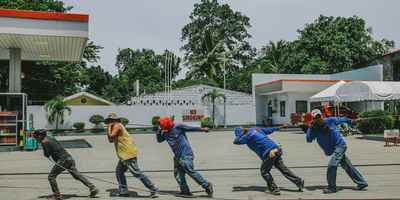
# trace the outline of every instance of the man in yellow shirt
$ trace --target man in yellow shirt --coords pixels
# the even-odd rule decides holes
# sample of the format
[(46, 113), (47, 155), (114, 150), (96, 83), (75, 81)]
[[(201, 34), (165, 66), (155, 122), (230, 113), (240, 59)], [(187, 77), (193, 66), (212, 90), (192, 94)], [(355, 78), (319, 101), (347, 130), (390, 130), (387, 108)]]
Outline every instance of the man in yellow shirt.
[(128, 196), (128, 191), (126, 178), (125, 173), (128, 169), (133, 175), (133, 176), (141, 180), (141, 182), (151, 191), (150, 198), (155, 198), (158, 196), (156, 194), (158, 190), (157, 188), (151, 181), (139, 168), (137, 160), (138, 151), (136, 146), (125, 127), (115, 113), (110, 113), (105, 121), (107, 128), (108, 132), (107, 136), (110, 143), (114, 143), (115, 149), (119, 160), (118, 164), (116, 168), (116, 177), (119, 185), (118, 192), (119, 196)]

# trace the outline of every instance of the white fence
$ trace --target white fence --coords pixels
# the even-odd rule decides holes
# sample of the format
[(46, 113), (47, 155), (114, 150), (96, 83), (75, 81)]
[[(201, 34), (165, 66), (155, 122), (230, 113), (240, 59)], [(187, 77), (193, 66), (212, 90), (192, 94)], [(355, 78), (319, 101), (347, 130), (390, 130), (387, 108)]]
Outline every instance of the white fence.
[[(73, 124), (76, 122), (84, 122), (87, 128), (93, 128), (94, 125), (89, 122), (89, 118), (96, 113), (105, 117), (111, 112), (115, 112), (118, 116), (127, 118), (130, 122), (128, 123), (136, 124), (151, 125), (151, 120), (153, 116), (166, 116), (169, 110), (164, 106), (145, 106), (141, 105), (129, 106), (122, 105), (120, 106), (70, 106), (72, 110), (71, 115), (65, 115), (64, 124), (58, 126), (61, 129), (71, 129)], [(253, 105), (226, 105), (226, 121), (227, 125), (241, 125), (250, 124), (254, 121), (253, 117), (254, 107)], [(33, 125), (35, 129), (50, 129), (55, 128), (55, 125), (48, 123), (47, 119), (46, 112), (43, 106), (28, 106), (28, 116), (33, 114)], [(211, 104), (206, 106), (173, 106), (169, 108), (170, 115), (174, 115), (177, 122), (182, 122), (183, 114), (190, 110), (198, 110), (206, 116), (212, 116), (212, 108)], [(219, 126), (224, 124), (224, 105), (218, 105), (215, 110), (216, 122)]]

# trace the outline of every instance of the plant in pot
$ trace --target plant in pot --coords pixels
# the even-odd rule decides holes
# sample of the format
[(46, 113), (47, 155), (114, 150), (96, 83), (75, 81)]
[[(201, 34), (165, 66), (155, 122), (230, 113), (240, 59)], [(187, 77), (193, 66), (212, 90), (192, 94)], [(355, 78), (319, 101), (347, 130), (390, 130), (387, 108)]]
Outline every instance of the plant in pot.
[(93, 125), (94, 123), (94, 129), (97, 130), (102, 130), (104, 129), (102, 125), (102, 124), (104, 121), (105, 120), (103, 116), (96, 114), (94, 115), (92, 115), (89, 120)]
[(73, 126), (76, 130), (78, 132), (83, 132), (85, 127), (85, 123), (83, 122), (77, 122), (73, 124)]

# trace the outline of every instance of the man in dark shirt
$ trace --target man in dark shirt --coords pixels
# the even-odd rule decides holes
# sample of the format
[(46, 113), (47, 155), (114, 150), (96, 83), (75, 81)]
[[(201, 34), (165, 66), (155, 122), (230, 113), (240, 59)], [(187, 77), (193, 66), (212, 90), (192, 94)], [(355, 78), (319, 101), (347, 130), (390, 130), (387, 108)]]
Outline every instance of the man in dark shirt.
[(194, 169), (193, 158), (193, 152), (188, 139), (185, 132), (192, 131), (203, 132), (207, 132), (210, 130), (207, 128), (202, 128), (192, 127), (182, 124), (174, 124), (172, 119), (168, 117), (161, 117), (159, 121), (160, 129), (161, 129), (157, 134), (157, 141), (160, 143), (166, 140), (174, 154), (174, 175), (176, 180), (180, 187), (181, 195), (192, 196), (192, 195), (186, 181), (185, 175), (188, 175), (200, 185), (204, 188), (209, 197), (213, 197), (213, 188), (212, 184), (205, 179)]
[(62, 197), (59, 191), (58, 186), (56, 181), (56, 177), (60, 174), (66, 169), (68, 169), (68, 172), (77, 180), (78, 180), (88, 187), (90, 192), (90, 197), (95, 197), (99, 192), (99, 190), (77, 170), (74, 159), (72, 157), (61, 145), (56, 139), (47, 136), (46, 130), (35, 130), (34, 135), (35, 139), (42, 145), (44, 154), (45, 157), (50, 158), (58, 164), (54, 165), (48, 176), (48, 178), (53, 194), (53, 199), (57, 200), (62, 199)]

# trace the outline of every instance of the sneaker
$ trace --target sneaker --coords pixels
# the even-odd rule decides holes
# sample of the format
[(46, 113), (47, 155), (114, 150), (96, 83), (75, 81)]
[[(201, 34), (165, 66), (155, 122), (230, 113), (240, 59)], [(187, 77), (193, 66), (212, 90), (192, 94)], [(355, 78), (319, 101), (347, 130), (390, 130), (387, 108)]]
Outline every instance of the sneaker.
[(324, 189), (323, 192), (325, 194), (330, 194), (335, 193), (338, 191), (336, 189), (328, 188)]
[(270, 193), (273, 195), (277, 196), (281, 195), (280, 190), (278, 189), (273, 189), (275, 190), (271, 190)]
[(96, 196), (99, 192), (99, 190), (95, 187), (91, 189), (90, 188), (90, 193), (89, 197), (91, 198), (95, 198)]
[(209, 183), (208, 187), (204, 190), (206, 191), (208, 197), (213, 197), (213, 194), (214, 192), (212, 183)]
[(193, 194), (193, 192), (192, 194), (189, 190), (189, 192), (181, 192), (177, 194), (177, 196), (185, 198), (193, 198), (194, 197)]
[(303, 192), (304, 187), (305, 185), (304, 180), (301, 180), (300, 184), (298, 186), (298, 190), (299, 192)]
[(151, 191), (150, 194), (150, 196), (148, 197), (153, 198), (158, 198), (157, 191)]
[(117, 196), (124, 197), (129, 197), (130, 196), (129, 191), (125, 190), (127, 191), (119, 191), (117, 194)]
[(365, 190), (368, 186), (368, 184), (359, 184), (361, 185), (357, 185), (357, 190), (361, 190), (359, 191)]

